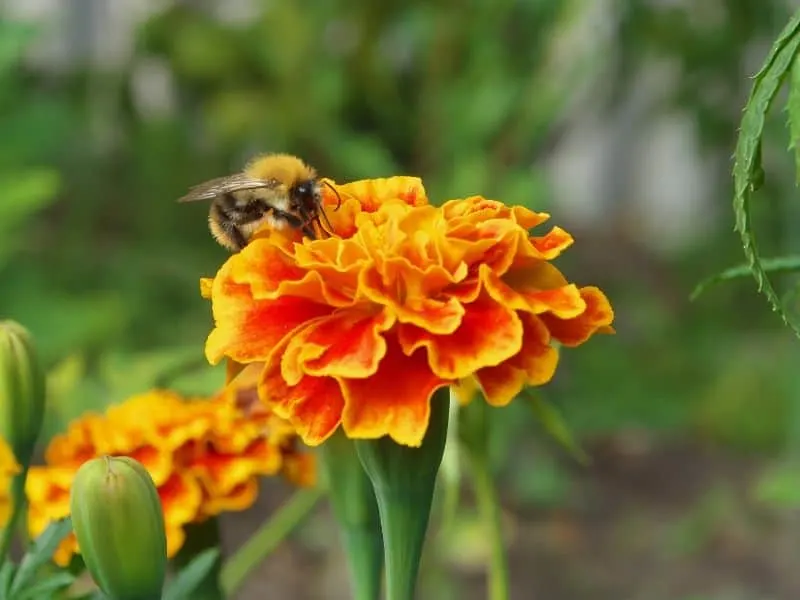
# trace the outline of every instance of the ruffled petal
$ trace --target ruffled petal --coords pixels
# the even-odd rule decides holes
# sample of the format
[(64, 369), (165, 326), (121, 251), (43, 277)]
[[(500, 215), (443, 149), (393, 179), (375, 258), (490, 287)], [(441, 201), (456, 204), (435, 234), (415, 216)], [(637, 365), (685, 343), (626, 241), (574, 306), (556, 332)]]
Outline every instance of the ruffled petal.
[(374, 374), (386, 350), (386, 344), (382, 336), (394, 323), (394, 316), (386, 310), (372, 310), (354, 311), (340, 311), (313, 321), (289, 340), (281, 361), (281, 374), (288, 385), (296, 385), (305, 374), (317, 377), (365, 378)]
[(494, 406), (505, 406), (517, 396), (525, 386), (535, 386), (544, 384), (550, 381), (555, 373), (558, 362), (558, 351), (549, 345), (550, 334), (540, 318), (528, 313), (521, 313), (520, 317), (524, 327), (524, 342), (521, 351), (509, 360), (497, 366), (480, 369), (475, 375), (488, 403)]
[(417, 351), (410, 356), (404, 355), (397, 340), (388, 339), (387, 352), (375, 374), (368, 379), (344, 379), (340, 381), (345, 404), (342, 416), (342, 425), (348, 437), (359, 439), (374, 439), (387, 435), (400, 444), (417, 447), (421, 444), (428, 426), (430, 414), (430, 398), (437, 389), (449, 383), (433, 373), (427, 363), (424, 351)]
[(309, 320), (327, 314), (332, 311), (330, 307), (307, 300), (290, 297), (283, 297), (270, 301), (260, 301), (249, 299), (244, 295), (229, 295), (219, 297), (215, 300), (214, 307), (215, 320), (218, 324), (208, 337), (205, 350), (209, 363), (216, 364), (225, 356), (241, 363), (265, 360), (275, 345), (284, 337)]
[(595, 333), (614, 333), (610, 326), (613, 321), (614, 315), (613, 310), (606, 296), (597, 287), (583, 287), (579, 292), (586, 306), (586, 310), (576, 317), (571, 319), (560, 318), (556, 315), (542, 315), (542, 319), (554, 338), (566, 346), (574, 347), (583, 343)]
[(467, 377), (480, 368), (498, 365), (519, 352), (523, 342), (523, 325), (515, 312), (487, 296), (483, 296), (474, 302), (465, 306), (465, 314), (459, 327), (450, 335), (438, 336), (416, 326), (401, 326), (398, 331), (399, 344), (408, 356), (421, 347), (427, 349), (429, 367), (435, 374), (443, 379), (453, 380)]
[(344, 401), (338, 382), (328, 377), (303, 376), (295, 385), (288, 385), (281, 375), (281, 358), (289, 342), (285, 341), (275, 348), (274, 356), (266, 362), (258, 387), (259, 397), (279, 416), (287, 419), (292, 423), (301, 439), (309, 446), (317, 446), (331, 436), (341, 422)]

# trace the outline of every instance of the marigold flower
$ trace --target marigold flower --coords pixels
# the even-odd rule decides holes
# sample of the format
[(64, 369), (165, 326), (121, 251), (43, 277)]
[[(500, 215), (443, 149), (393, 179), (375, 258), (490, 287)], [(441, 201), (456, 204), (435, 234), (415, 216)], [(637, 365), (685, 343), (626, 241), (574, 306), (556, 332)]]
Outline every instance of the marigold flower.
[[(303, 479), (295, 472), (302, 453), (289, 442), (297, 439), (290, 425), (264, 410), (254, 417), (237, 405), (236, 398), (252, 393), (240, 388), (246, 380), (242, 379), (211, 399), (187, 399), (173, 392), (158, 390), (135, 396), (120, 404), (109, 408), (104, 415), (87, 414), (69, 424), (66, 432), (53, 438), (46, 451), (46, 466), (31, 469), (27, 483), (27, 493), (30, 505), (28, 525), (31, 535), (38, 536), (50, 522), (69, 515), (69, 495), (73, 477), (80, 465), (90, 458), (107, 455), (133, 457), (147, 469), (157, 487), (164, 513), (168, 556), (173, 557), (185, 543), (185, 525), (227, 511), (244, 510), (252, 505), (258, 495), (258, 477), (285, 473), (290, 482)], [(55, 558), (59, 564), (65, 565), (77, 549), (74, 537), (70, 535), (59, 548)], [(307, 467), (306, 473), (313, 472), (313, 467)]]
[[(47, 527), (50, 523), (69, 516), (70, 512), (69, 504), (71, 483), (77, 470), (75, 466), (59, 467), (37, 467), (30, 467), (26, 480), (26, 494), (28, 502), (27, 523), (29, 534), (34, 538), (38, 537)], [(77, 550), (77, 543), (74, 533), (70, 532), (55, 551), (53, 559), (56, 564), (63, 566), (68, 565), (73, 555)]]
[(0, 438), (0, 528), (4, 526), (9, 519), (12, 506), (10, 489), (12, 479), (16, 474), (20, 472), (20, 467), (10, 447), (4, 438)]
[[(336, 236), (293, 243), (270, 234), (259, 237), (224, 263), (212, 281), (201, 281), (201, 293), (211, 299), (215, 326), (206, 343), (206, 357), (214, 364), (225, 358), (243, 364), (251, 363), (260, 371), (259, 396), (275, 414), (290, 421), (307, 445), (319, 445), (340, 426), (349, 438), (373, 439), (386, 435), (403, 445), (420, 446), (428, 425), (431, 396), (436, 389), (473, 377), (491, 406), (505, 406), (527, 385), (542, 385), (554, 377), (559, 355), (554, 343), (577, 347), (595, 333), (612, 333), (613, 310), (604, 294), (595, 287), (576, 287), (551, 262), (573, 243), (572, 237), (558, 226), (543, 235), (533, 236), (528, 231), (548, 220), (549, 215), (477, 196), (447, 202), (439, 208), (429, 205), (420, 179), (399, 177), (335, 186), (342, 203), (338, 211), (327, 210)], [(333, 192), (326, 191), (326, 205), (339, 201)]]

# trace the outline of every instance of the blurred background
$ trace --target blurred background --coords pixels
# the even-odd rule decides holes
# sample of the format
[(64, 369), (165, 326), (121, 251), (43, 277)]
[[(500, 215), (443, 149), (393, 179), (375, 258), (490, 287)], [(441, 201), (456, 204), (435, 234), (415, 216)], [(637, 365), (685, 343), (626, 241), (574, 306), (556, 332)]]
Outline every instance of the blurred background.
[[(433, 202), (476, 193), (549, 212), (577, 241), (559, 263), (572, 280), (606, 289), (616, 308), (618, 336), (595, 339), (578, 351), (564, 351), (558, 377), (541, 394), (558, 408), (592, 462), (583, 466), (549, 437), (523, 402), (498, 413), (495, 460), (507, 519), (515, 599), (582, 600), (781, 600), (800, 596), (800, 401), (800, 345), (772, 314), (750, 278), (724, 284), (689, 302), (696, 282), (743, 259), (731, 212), (731, 156), (752, 76), (798, 2), (772, 0), (453, 0), (207, 1), (4, 0), (0, 20), (0, 317), (17, 319), (33, 331), (52, 370), (48, 436), (70, 419), (156, 385), (169, 385), (187, 393), (209, 394), (222, 382), (222, 372), (203, 366), (202, 345), (211, 325), (209, 305), (199, 297), (198, 277), (212, 275), (226, 256), (206, 231), (206, 205), (176, 205), (175, 199), (201, 180), (237, 171), (255, 152), (286, 151), (300, 155), (337, 181), (408, 173), (422, 176)], [(347, 599), (346, 571), (331, 517), (325, 507), (272, 556), (240, 598)], [(423, 573), (422, 598), (484, 598), (484, 541), (466, 488), (456, 527), (445, 535), (434, 528)], [(800, 213), (792, 158), (786, 151), (785, 115), (774, 111), (763, 150), (767, 179), (753, 209), (763, 252), (768, 256), (800, 250)], [(279, 482), (268, 481), (255, 509), (223, 519), (226, 546), (233, 549), (290, 491)], [(791, 311), (800, 309), (790, 278), (783, 281)]]

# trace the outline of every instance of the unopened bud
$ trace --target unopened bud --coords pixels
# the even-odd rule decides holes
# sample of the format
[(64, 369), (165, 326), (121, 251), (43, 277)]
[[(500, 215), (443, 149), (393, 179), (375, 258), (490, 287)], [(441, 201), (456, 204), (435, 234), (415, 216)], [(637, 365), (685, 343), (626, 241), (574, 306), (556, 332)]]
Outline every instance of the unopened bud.
[(111, 600), (160, 600), (167, 568), (166, 537), (162, 506), (155, 486), (149, 474), (141, 464), (128, 457), (103, 457), (89, 460), (80, 467), (74, 479), (71, 491), (70, 504), (73, 527), (84, 562), (97, 585)]
[(9, 443), (19, 463), (28, 463), (40, 433), (44, 416), (46, 389), (46, 378), (31, 335), (25, 328), (13, 321), (1, 321), (0, 326), (0, 435)]

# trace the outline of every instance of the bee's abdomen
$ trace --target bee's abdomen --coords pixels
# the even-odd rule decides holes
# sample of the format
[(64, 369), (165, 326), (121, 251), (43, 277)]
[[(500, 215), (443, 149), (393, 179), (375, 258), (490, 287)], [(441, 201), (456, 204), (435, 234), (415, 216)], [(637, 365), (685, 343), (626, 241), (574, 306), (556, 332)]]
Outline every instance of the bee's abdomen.
[(232, 251), (239, 251), (246, 245), (247, 241), (244, 235), (240, 229), (240, 225), (235, 218), (226, 208), (223, 202), (218, 201), (211, 204), (209, 215), (209, 228), (212, 235), (219, 244)]

